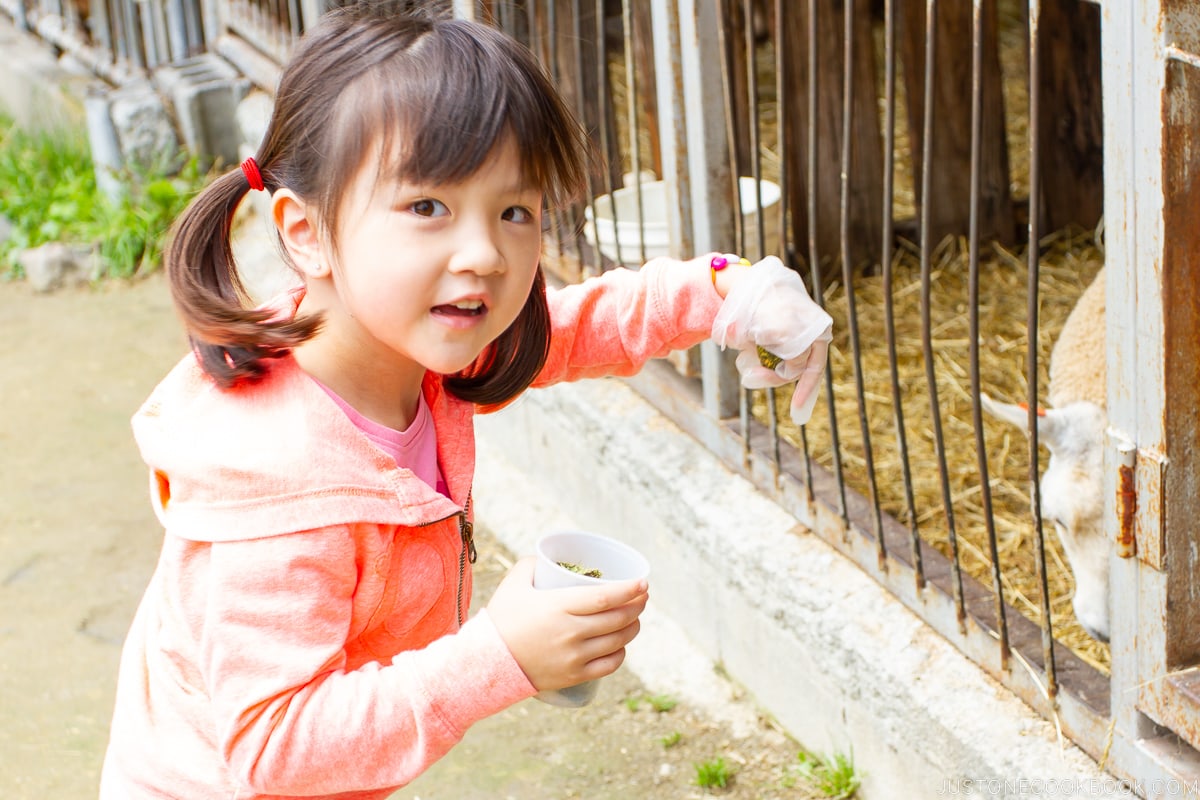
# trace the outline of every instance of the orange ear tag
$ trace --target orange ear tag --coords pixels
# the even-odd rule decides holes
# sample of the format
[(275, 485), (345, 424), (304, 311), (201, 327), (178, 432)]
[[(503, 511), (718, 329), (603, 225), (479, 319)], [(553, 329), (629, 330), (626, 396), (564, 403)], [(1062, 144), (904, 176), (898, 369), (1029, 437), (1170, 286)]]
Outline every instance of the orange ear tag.
[[(1045, 417), (1047, 413), (1045, 409), (1039, 406), (1036, 410), (1036, 415), (1040, 417)], [(1027, 412), (1028, 412), (1029, 408), (1028, 404), (1024, 402), (1021, 402), (1016, 405)]]

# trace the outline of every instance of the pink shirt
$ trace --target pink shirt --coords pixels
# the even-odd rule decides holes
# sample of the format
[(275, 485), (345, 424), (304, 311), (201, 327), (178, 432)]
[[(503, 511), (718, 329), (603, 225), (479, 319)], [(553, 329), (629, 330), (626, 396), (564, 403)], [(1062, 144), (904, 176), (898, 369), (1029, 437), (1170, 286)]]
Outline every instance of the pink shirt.
[(366, 418), (325, 385), (316, 381), (359, 430), (363, 432), (372, 443), (393, 457), (398, 465), (409, 469), (427, 484), (443, 494), (447, 494), (448, 490), (437, 463), (436, 450), (436, 435), (428, 405), (423, 396), (419, 396), (417, 410), (412, 422), (406, 430), (399, 431)]
[[(159, 385), (133, 419), (134, 434), (150, 474), (150, 499), (165, 530), (162, 553), (123, 648), (110, 741), (101, 778), (101, 800), (187, 799), (192, 800), (276, 800), (293, 796), (382, 800), (445, 754), (472, 724), (536, 693), (484, 610), (467, 621), (471, 594), (471, 485), (474, 467), (474, 406), (447, 393), (439, 375), (426, 374), (422, 389), (436, 434), (436, 454), (448, 491), (442, 495), (370, 441), (290, 356), (269, 361), (264, 379), (229, 390), (220, 390), (188, 355)], [(621, 270), (547, 294), (552, 330), (550, 354), (536, 385), (609, 374), (631, 374), (649, 359), (706, 339), (720, 302), (703, 264), (655, 260), (636, 272)], [(281, 300), (281, 313), (294, 313), (302, 291)]]

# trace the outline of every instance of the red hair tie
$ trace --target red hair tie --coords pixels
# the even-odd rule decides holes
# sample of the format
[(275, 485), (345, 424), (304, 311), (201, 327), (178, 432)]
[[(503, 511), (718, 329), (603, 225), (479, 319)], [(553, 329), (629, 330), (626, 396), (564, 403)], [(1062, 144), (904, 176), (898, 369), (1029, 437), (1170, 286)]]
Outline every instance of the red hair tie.
[(266, 190), (258, 165), (253, 157), (249, 157), (241, 163), (241, 168), (248, 181), (251, 190), (258, 191)]

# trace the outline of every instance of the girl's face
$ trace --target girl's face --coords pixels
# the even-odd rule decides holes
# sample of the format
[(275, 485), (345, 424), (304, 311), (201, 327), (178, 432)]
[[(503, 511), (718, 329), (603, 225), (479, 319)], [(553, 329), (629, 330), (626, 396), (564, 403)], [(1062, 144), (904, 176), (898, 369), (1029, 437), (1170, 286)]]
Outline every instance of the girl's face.
[(402, 370), (410, 366), (445, 374), (462, 371), (517, 318), (530, 293), (540, 256), (542, 192), (524, 182), (517, 146), (510, 136), (500, 141), (488, 161), (475, 173), (459, 183), (422, 185), (386, 177), (377, 180), (373, 163), (361, 169), (345, 195), (329, 287), (321, 338), (330, 336), (357, 349), (356, 358)]

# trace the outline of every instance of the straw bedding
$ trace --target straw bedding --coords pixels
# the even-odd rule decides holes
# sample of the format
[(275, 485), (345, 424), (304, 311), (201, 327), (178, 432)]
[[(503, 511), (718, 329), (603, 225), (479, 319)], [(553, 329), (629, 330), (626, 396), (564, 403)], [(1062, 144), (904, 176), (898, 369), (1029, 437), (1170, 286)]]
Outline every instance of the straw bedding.
[[(965, 572), (990, 588), (992, 580), (975, 440), (968, 358), (968, 256), (966, 240), (948, 238), (932, 252), (931, 309), (934, 366), (961, 565)], [(901, 394), (918, 528), (923, 539), (949, 556), (948, 534), (934, 443), (921, 340), (919, 250), (909, 242), (899, 241), (893, 259), (893, 302)], [(1030, 502), (1027, 440), (1019, 430), (983, 416), (988, 470), (1005, 600), (1034, 621), (1040, 621), (1041, 603)], [(1001, 400), (1016, 403), (1027, 397), (1027, 254), (986, 242), (981, 248), (980, 365), (982, 390)], [(882, 277), (879, 269), (855, 277), (854, 287), (867, 415), (879, 500), (884, 511), (909, 526), (895, 425), (885, 333)], [(1038, 342), (1039, 392), (1044, 397), (1049, 351), (1074, 303), (1103, 263), (1102, 244), (1091, 231), (1059, 231), (1043, 238), (1040, 261)], [(849, 486), (869, 497), (851, 354), (845, 285), (837, 281), (824, 288), (824, 301), (835, 320), (835, 337), (830, 353), (843, 472)], [(1028, 196), (1029, 150), (1026, 46), (1018, 3), (1001, 1), (1000, 49), (1013, 196)], [(1051, 615), (1055, 637), (1100, 671), (1109, 671), (1109, 648), (1087, 635), (1074, 619), (1071, 604), (1074, 580), (1052, 524), (1044, 523)], [(764, 179), (778, 180), (780, 165), (773, 47), (767, 42), (756, 50), (759, 95), (760, 165)], [(897, 80), (893, 214), (898, 221), (916, 214), (905, 121), (903, 81)], [(625, 170), (631, 169), (623, 61), (616, 54), (610, 62), (610, 79)], [(833, 467), (827, 398), (823, 398), (806, 430), (811, 455), (826, 468)], [(781, 438), (800, 448), (800, 434), (787, 417), (787, 389), (777, 397)], [(752, 411), (762, 422), (768, 418), (765, 393), (755, 392)], [(644, 125), (637, 136), (643, 165), (652, 163)], [(882, 31), (877, 29), (876, 53), (883, 53)], [(882, 119), (883, 78), (880, 58), (879, 93)], [(1043, 449), (1038, 459), (1042, 470), (1050, 454)]]
[[(992, 577), (973, 422), (973, 399), (969, 376), (968, 263), (965, 243), (948, 239), (933, 253), (931, 277), (932, 349), (955, 524), (963, 570), (990, 588)], [(935, 451), (920, 325), (920, 267), (916, 249), (903, 246), (895, 256), (892, 299), (896, 329), (898, 375), (918, 527), (922, 538), (949, 557), (948, 531)], [(989, 482), (1005, 599), (1029, 618), (1040, 622), (1041, 604), (1030, 503), (1028, 445), (1020, 430), (983, 416)], [(999, 399), (1019, 403), (1027, 394), (1026, 256), (989, 244), (981, 259), (982, 288), (979, 308), (981, 389)], [(909, 526), (886, 346), (882, 276), (856, 276), (854, 288), (866, 412), (879, 501), (884, 511)], [(1090, 233), (1059, 232), (1048, 241), (1039, 268), (1039, 324), (1037, 348), (1040, 393), (1044, 394), (1050, 349), (1075, 301), (1102, 265), (1102, 252)], [(869, 486), (858, 412), (845, 287), (839, 283), (826, 287), (825, 303), (835, 321), (830, 357), (843, 472), (847, 484), (867, 497)], [(1108, 646), (1091, 639), (1075, 621), (1071, 607), (1074, 580), (1051, 523), (1044, 523), (1051, 614), (1055, 636), (1093, 666), (1108, 671)], [(806, 431), (811, 457), (825, 468), (833, 468), (827, 396), (822, 398)], [(777, 401), (780, 437), (801, 448), (799, 430), (787, 419), (787, 389), (783, 389)], [(752, 407), (759, 420), (767, 420), (765, 394), (757, 393)], [(1042, 470), (1050, 454), (1043, 449), (1038, 464)]]

